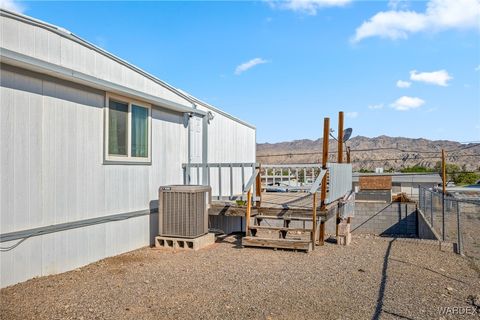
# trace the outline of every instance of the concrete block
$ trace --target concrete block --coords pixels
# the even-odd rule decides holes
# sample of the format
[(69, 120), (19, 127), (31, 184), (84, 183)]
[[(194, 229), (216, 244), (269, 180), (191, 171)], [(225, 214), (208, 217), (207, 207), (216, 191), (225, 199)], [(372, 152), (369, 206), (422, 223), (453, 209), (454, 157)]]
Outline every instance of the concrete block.
[(351, 226), (346, 221), (342, 221), (339, 225), (339, 234), (341, 235), (345, 235), (350, 234), (351, 230)]
[(340, 235), (336, 237), (337, 243), (339, 245), (350, 245), (351, 241), (351, 234), (349, 233), (346, 235)]
[(215, 243), (215, 233), (209, 233), (202, 236), (195, 238), (179, 238), (159, 236), (155, 237), (155, 247), (168, 249), (175, 250), (191, 250), (196, 251), (209, 245)]

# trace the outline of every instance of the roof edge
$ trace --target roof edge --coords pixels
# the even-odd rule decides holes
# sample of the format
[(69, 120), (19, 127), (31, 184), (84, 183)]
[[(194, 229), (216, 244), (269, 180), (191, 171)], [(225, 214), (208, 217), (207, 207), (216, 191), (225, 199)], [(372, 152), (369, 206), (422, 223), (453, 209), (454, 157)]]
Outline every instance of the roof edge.
[(232, 120), (256, 130), (255, 126), (250, 124), (215, 107), (210, 104), (206, 103), (158, 78), (138, 67), (126, 61), (103, 49), (90, 42), (85, 40), (66, 29), (26, 15), (1, 8), (0, 9), (0, 16), (5, 16), (46, 29), (78, 43), (103, 55), (115, 61), (153, 81), (183, 98), (191, 103), (193, 108), (195, 108), (195, 104), (199, 103), (212, 110), (223, 115)]

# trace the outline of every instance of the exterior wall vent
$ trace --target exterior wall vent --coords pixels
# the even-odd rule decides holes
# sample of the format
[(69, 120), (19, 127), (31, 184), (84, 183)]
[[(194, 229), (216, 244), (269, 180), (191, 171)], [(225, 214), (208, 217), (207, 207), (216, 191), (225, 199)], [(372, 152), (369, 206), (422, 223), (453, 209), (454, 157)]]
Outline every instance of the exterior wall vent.
[(211, 186), (187, 185), (172, 185), (170, 186), (162, 186), (159, 190), (159, 235), (164, 236), (192, 238), (201, 236), (208, 233), (208, 208), (211, 201)]

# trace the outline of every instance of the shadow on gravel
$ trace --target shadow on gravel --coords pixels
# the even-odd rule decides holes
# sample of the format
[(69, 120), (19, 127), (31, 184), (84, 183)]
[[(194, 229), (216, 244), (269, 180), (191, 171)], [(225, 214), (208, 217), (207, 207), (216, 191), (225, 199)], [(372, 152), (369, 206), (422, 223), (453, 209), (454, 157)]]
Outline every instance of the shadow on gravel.
[(391, 252), (392, 245), (396, 238), (390, 240), (384, 258), (382, 273), (382, 277), (379, 290), (377, 299), (377, 303), (374, 314), (373, 313), (372, 320), (376, 320), (380, 319), (380, 316), (383, 310), (384, 297), (385, 293), (386, 286), (387, 280), (387, 276), (388, 262)]
[(423, 269), (439, 275), (451, 280), (452, 280), (465, 284), (467, 284), (467, 282), (461, 280), (453, 277), (448, 276), (436, 271), (426, 267), (420, 266), (416, 264), (410, 262), (397, 259), (393, 258), (390, 259), (393, 261), (398, 262), (406, 264), (413, 266), (417, 268), (421, 268)]
[(233, 233), (235, 234), (223, 235), (218, 235), (215, 242), (218, 243), (222, 243), (233, 244), (233, 248), (237, 249), (241, 249), (242, 247), (242, 241), (243, 233)]

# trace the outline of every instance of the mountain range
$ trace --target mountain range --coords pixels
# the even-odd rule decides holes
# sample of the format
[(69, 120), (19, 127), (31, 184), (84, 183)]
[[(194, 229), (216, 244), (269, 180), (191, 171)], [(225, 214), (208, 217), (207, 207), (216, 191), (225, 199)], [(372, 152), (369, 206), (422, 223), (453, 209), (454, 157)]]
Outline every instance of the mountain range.
[[(345, 143), (351, 150), (351, 161), (354, 170), (373, 170), (381, 166), (385, 170), (391, 169), (396, 170), (417, 165), (429, 168), (434, 168), (437, 162), (441, 161), (441, 152), (443, 148), (446, 152), (446, 163), (455, 164), (465, 170), (480, 170), (480, 143), (474, 143), (464, 144), (459, 142), (444, 140), (430, 140), (422, 138), (417, 139), (401, 137), (391, 137), (384, 135), (372, 138), (361, 136), (353, 137)], [(286, 142), (272, 143), (257, 143), (257, 162), (267, 164), (321, 163), (323, 139), (312, 140), (304, 139)], [(337, 141), (330, 138), (329, 143), (329, 162), (337, 162)], [(344, 154), (344, 163), (347, 158)]]

